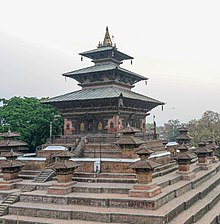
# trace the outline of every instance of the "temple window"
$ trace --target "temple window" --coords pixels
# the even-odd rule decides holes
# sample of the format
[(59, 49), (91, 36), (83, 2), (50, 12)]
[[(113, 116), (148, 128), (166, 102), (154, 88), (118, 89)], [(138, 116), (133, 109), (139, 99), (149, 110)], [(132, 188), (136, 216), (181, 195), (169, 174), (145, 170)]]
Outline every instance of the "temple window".
[(83, 122), (81, 123), (80, 124), (80, 131), (83, 132), (84, 132), (85, 128), (85, 126)]
[(98, 130), (101, 131), (102, 129), (102, 123), (100, 122), (98, 122)]
[(110, 123), (110, 128), (114, 128), (114, 122), (112, 120)]

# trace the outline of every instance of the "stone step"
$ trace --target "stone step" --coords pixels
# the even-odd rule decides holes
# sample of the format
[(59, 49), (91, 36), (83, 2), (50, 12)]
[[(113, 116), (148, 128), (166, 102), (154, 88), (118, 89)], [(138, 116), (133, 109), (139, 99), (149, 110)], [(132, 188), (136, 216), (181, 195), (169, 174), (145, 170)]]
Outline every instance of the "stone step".
[(82, 177), (73, 177), (73, 180), (78, 182), (82, 182), (99, 183), (131, 183), (135, 184), (137, 181), (136, 179), (132, 178), (128, 179), (130, 178), (100, 178), (92, 177), (94, 178), (90, 177), (92, 178), (84, 177), (86, 178)]
[[(11, 215), (5, 215), (0, 218), (0, 221), (5, 221), (5, 223), (16, 224), (19, 222), (19, 224), (62, 224), (97, 224), (97, 222), (86, 221), (76, 220), (62, 220), (62, 221), (58, 219), (54, 219), (50, 218), (50, 219), (47, 218), (35, 217)], [(99, 224), (102, 224), (100, 221)], [(112, 224), (114, 224), (113, 222)]]
[(122, 184), (114, 183), (113, 186), (108, 183), (102, 183), (100, 186), (100, 183), (92, 183), (92, 184), (84, 182), (78, 182), (73, 188), (73, 192), (88, 193), (97, 193), (122, 194), (126, 194), (128, 195), (130, 188), (131, 190), (132, 185), (130, 184)]
[(202, 224), (219, 224), (220, 222), (220, 201), (218, 201), (216, 205), (210, 210), (205, 214), (204, 215), (201, 219), (200, 219), (195, 223)]
[(72, 219), (76, 221), (81, 222), (78, 220), (85, 221), (95, 221), (98, 223), (116, 223), (147, 224), (145, 223), (154, 224), (158, 223), (162, 224), (162, 218), (146, 214), (146, 210), (140, 209), (111, 208), (99, 208), (90, 206), (70, 205), (61, 205), (63, 206), (53, 204), (52, 206), (49, 204), (27, 203), (19, 202), (9, 207), (9, 214), (12, 215), (21, 214), (25, 216), (38, 217), (47, 217), (49, 221), (50, 218), (63, 219)]
[[(94, 194), (94, 192), (88, 193), (82, 193), (74, 192), (68, 195), (68, 198), (65, 198), (63, 203), (70, 204), (92, 205), (96, 206), (113, 207), (123, 207), (144, 208), (157, 209), (167, 203), (173, 200), (173, 204), (178, 203), (182, 207), (182, 201), (188, 200), (188, 198), (182, 197), (182, 200), (179, 200), (180, 196), (186, 194), (186, 196), (189, 192), (193, 192), (189, 199), (193, 195), (193, 199), (197, 199), (199, 194), (196, 189), (191, 189), (199, 187), (202, 192), (205, 189), (209, 191), (213, 189), (208, 186), (214, 182), (219, 181), (220, 177), (218, 175), (214, 175), (216, 171), (214, 169), (209, 171), (202, 171), (198, 173), (196, 179), (191, 181), (173, 181), (179, 176), (176, 174), (168, 175), (168, 177), (157, 177), (160, 186), (163, 187), (162, 193), (158, 195), (151, 199), (139, 198), (133, 198), (128, 196), (128, 194), (121, 194), (119, 195), (114, 193), (110, 194), (106, 193), (98, 194)], [(51, 203), (58, 203), (53, 201), (57, 200), (56, 199), (56, 195), (45, 195), (43, 191), (37, 191), (39, 192), (35, 195), (31, 192), (20, 195), (20, 200), (28, 202), (32, 200), (42, 203), (45, 201), (51, 201)], [(90, 184), (92, 187), (93, 183), (89, 183), (88, 184), (88, 189)], [(167, 185), (167, 182), (171, 184), (172, 185)], [(110, 185), (114, 185), (113, 183), (109, 184)], [(77, 187), (77, 183), (76, 185), (73, 187)], [(102, 185), (100, 182), (100, 186)], [(164, 187), (162, 185), (166, 185)], [(203, 181), (208, 180), (209, 181)]]
[(98, 174), (94, 173), (79, 172), (75, 172), (74, 175), (74, 177), (86, 177), (90, 178), (94, 177), (103, 178), (130, 178), (128, 179), (134, 178), (134, 179), (136, 178), (136, 174), (134, 173), (96, 173)]
[(189, 208), (181, 213), (181, 214), (177, 216), (174, 220), (169, 223), (172, 224), (179, 224), (180, 222), (183, 224), (191, 224), (197, 222), (201, 223), (200, 220), (201, 217), (214, 207), (216, 203), (220, 200), (220, 185), (219, 185), (209, 193), (206, 197), (199, 200)]

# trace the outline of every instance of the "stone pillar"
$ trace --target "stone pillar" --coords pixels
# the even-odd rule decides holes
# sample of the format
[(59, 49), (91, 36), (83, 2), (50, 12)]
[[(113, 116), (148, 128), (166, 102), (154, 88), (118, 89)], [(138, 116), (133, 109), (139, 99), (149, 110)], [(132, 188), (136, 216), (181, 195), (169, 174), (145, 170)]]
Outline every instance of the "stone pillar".
[(22, 180), (18, 178), (19, 173), (23, 164), (14, 160), (12, 161), (3, 161), (1, 164), (2, 171), (3, 175), (3, 181), (0, 181), (0, 190), (10, 190), (14, 188), (15, 188), (15, 184), (20, 181), (22, 181)]
[(143, 170), (138, 170), (140, 171), (136, 171), (138, 183), (141, 184), (148, 184), (152, 182), (152, 171), (147, 172)]
[(133, 186), (131, 190), (129, 190), (129, 196), (134, 197), (138, 197), (151, 198), (160, 193), (161, 193), (161, 187), (157, 186), (157, 184), (152, 182), (152, 172), (154, 168), (159, 166), (160, 164), (157, 163), (151, 160), (147, 159), (149, 156), (153, 151), (146, 148), (147, 147), (142, 147), (136, 151), (136, 154), (138, 154), (140, 158), (140, 160), (136, 162), (129, 167), (136, 171), (137, 177), (137, 181), (138, 183), (134, 185)]
[(178, 164), (179, 170), (178, 169), (177, 173), (180, 174), (182, 180), (191, 180), (195, 178), (195, 173), (190, 170), (190, 164), (193, 162), (191, 161), (197, 157), (189, 151), (187, 145), (183, 144), (178, 147), (179, 152), (176, 154), (175, 158)]
[(52, 184), (52, 186), (48, 187), (47, 193), (50, 194), (61, 195), (65, 195), (71, 193), (73, 189), (73, 185), (77, 183), (73, 181), (72, 180), (74, 171), (78, 166), (79, 165), (74, 162), (68, 161), (59, 161), (61, 162), (56, 162), (48, 167), (48, 168), (52, 168), (55, 169), (57, 177), (57, 183)]

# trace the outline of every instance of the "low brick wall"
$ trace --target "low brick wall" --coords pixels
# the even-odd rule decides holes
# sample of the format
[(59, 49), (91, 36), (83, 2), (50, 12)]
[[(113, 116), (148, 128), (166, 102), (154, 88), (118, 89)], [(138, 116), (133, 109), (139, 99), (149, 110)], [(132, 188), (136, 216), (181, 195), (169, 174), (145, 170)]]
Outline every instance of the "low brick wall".
[(46, 166), (46, 161), (39, 161), (35, 160), (37, 161), (31, 160), (24, 160), (26, 161), (21, 161), (25, 164), (24, 167), (21, 169), (28, 170), (39, 170), (39, 171), (43, 170)]
[[(101, 169), (103, 173), (136, 173), (131, 169), (129, 169), (129, 166), (133, 163), (121, 162), (114, 162), (102, 161), (101, 164)], [(94, 171), (94, 162), (88, 161), (82, 161), (84, 162), (80, 162), (79, 161), (80, 165), (76, 170), (76, 172), (86, 172), (93, 173)]]

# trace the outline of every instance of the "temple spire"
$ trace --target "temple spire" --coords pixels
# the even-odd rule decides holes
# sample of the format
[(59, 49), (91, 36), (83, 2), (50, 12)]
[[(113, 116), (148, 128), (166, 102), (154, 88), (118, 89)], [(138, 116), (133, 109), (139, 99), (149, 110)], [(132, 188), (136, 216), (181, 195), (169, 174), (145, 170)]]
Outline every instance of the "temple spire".
[(106, 28), (105, 38), (104, 36), (103, 46), (106, 46), (104, 47), (108, 46), (112, 46), (112, 43), (110, 35), (109, 36), (108, 25)]

